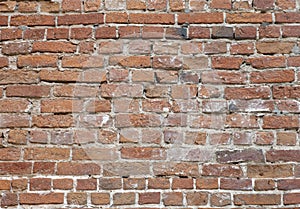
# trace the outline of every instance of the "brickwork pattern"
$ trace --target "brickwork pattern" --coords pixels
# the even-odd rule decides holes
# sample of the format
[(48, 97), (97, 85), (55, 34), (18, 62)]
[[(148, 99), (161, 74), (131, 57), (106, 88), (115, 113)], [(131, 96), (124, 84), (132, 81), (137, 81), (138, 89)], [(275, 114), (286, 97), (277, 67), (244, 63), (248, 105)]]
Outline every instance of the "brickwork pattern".
[(233, 208), (245, 209), (256, 208), (300, 208), (300, 151), (299, 147), (300, 91), (300, 2), (296, 0), (54, 0), (10, 1), (0, 0), (0, 187), (1, 193), (0, 208), (19, 209), (95, 208), (132, 209), (178, 208), (182, 209)]

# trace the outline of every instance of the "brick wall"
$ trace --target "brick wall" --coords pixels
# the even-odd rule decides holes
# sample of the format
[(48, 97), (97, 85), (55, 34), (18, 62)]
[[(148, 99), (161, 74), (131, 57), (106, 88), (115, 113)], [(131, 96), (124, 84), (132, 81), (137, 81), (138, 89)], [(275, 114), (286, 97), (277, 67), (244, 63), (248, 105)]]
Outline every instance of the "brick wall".
[(262, 208), (300, 208), (300, 152), (299, 148), (300, 78), (300, 22), (299, 1), (295, 0), (153, 0), (89, 0), (9, 1), (1, 0), (0, 5), (0, 142), (0, 174), (1, 208), (35, 209), (78, 208), (149, 208)]

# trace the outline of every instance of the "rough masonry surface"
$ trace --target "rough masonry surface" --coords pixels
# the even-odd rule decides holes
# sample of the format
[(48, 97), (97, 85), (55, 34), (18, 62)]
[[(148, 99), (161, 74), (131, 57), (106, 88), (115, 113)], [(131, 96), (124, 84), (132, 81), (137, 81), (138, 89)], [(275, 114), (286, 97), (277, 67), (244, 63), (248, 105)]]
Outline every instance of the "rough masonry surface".
[(300, 151), (299, 147), (300, 79), (300, 2), (296, 0), (51, 0), (10, 1), (0, 0), (0, 174), (0, 208), (17, 209), (107, 208), (117, 209), (158, 208), (202, 209), (229, 208), (249, 209), (258, 208), (274, 209), (300, 208)]

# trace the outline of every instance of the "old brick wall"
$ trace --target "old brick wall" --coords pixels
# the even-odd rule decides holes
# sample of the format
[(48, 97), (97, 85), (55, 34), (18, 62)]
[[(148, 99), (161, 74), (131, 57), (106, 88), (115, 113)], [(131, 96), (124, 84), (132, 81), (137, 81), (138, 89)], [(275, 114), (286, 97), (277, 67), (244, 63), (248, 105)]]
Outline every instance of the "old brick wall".
[(0, 168), (1, 208), (36, 209), (77, 208), (113, 208), (117, 209), (152, 208), (267, 208), (300, 208), (300, 152), (299, 148), (300, 78), (300, 23), (299, 0), (96, 0), (10, 1), (0, 0), (0, 131), (1, 135)]

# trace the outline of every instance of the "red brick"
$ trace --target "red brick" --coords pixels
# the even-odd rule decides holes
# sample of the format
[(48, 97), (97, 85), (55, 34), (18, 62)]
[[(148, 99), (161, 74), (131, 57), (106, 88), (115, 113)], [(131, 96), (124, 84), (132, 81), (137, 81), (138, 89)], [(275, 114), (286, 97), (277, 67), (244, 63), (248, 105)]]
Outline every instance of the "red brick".
[(0, 30), (1, 34), (0, 32), (0, 40), (11, 40), (18, 39), (22, 38), (22, 30), (17, 28), (5, 28)]
[(24, 130), (10, 130), (8, 134), (8, 138), (7, 141), (12, 144), (17, 144), (22, 145), (20, 144), (25, 144), (27, 143), (28, 131)]
[(193, 24), (199, 24), (203, 23), (204, 24), (221, 23), (223, 22), (223, 14), (221, 13), (196, 13), (184, 14), (182, 13), (178, 15), (178, 23), (181, 24), (186, 23)]
[(299, 126), (299, 118), (295, 116), (264, 116), (263, 119), (263, 128), (268, 129), (277, 129), (284, 128), (291, 129), (298, 128)]
[(259, 165), (248, 165), (247, 168), (247, 176), (250, 178), (280, 178), (289, 177), (293, 176), (293, 166), (290, 164), (280, 164), (266, 165), (263, 164)]
[(300, 179), (280, 179), (282, 180), (278, 180), (277, 186), (279, 190), (292, 190), (299, 189), (300, 187)]
[(296, 43), (290, 42), (257, 42), (256, 44), (256, 48), (258, 52), (258, 53), (267, 54), (287, 54), (291, 53), (293, 48), (295, 44)]
[(84, 24), (82, 25), (95, 24), (103, 24), (104, 22), (104, 15), (100, 13), (90, 13), (88, 14), (68, 14), (61, 16), (58, 17), (58, 25), (77, 25)]
[(160, 202), (160, 193), (158, 192), (147, 192), (145, 193), (139, 193), (139, 203), (140, 205), (149, 204), (159, 204)]
[(11, 100), (5, 99), (4, 100), (0, 100), (0, 112), (18, 112), (27, 112), (27, 110), (30, 104), (29, 101), (19, 99), (15, 100)]
[(285, 57), (281, 56), (260, 56), (262, 57), (257, 57), (249, 58), (247, 59), (247, 63), (249, 63), (253, 67), (258, 69), (271, 68), (276, 68), (285, 67)]
[(169, 176), (173, 175), (178, 176), (190, 176), (194, 177), (199, 176), (198, 165), (194, 163), (177, 163), (173, 162), (173, 163), (166, 164), (162, 163), (157, 163), (153, 164), (153, 171), (154, 175), (159, 176)]
[(259, 27), (259, 37), (262, 38), (279, 38), (280, 36), (280, 27), (271, 25), (266, 25), (268, 26), (263, 26)]
[(17, 4), (16, 1), (8, 1), (4, 2), (1, 2), (0, 5), (0, 12), (13, 12), (15, 9)]
[(277, 205), (281, 203), (281, 196), (276, 194), (236, 194), (238, 195), (234, 195), (234, 204), (237, 205)]
[(27, 85), (20, 85), (18, 86), (8, 86), (6, 90), (7, 90), (6, 93), (8, 97), (48, 97), (50, 94), (50, 90), (51, 90), (50, 86), (45, 86)]
[(192, 206), (193, 205), (206, 205), (208, 201), (208, 194), (204, 192), (189, 192), (186, 194), (187, 204)]
[(49, 178), (34, 178), (30, 179), (30, 190), (32, 191), (36, 191), (51, 190), (51, 179)]
[(155, 178), (149, 178), (148, 181), (148, 188), (151, 189), (169, 189), (170, 187), (170, 183), (169, 179), (165, 178), (161, 178), (157, 177)]
[(71, 115), (37, 115), (33, 117), (32, 122), (32, 123), (38, 127), (52, 128), (56, 128), (61, 127), (61, 128), (65, 127), (69, 127), (73, 126), (75, 121)]
[(143, 178), (127, 178), (123, 179), (123, 189), (128, 190), (134, 189), (137, 190), (144, 190), (146, 187), (146, 180)]
[(19, 175), (27, 175), (33, 173), (31, 172), (32, 168), (32, 163), (26, 162), (1, 162), (0, 165), (0, 174), (3, 175), (14, 175), (12, 174)]
[(16, 15), (11, 17), (11, 19), (10, 24), (13, 26), (18, 26), (22, 25), (31, 26), (54, 26), (55, 24), (55, 18), (54, 16), (44, 15), (39, 15), (33, 14), (35, 15), (24, 16), (26, 15)]
[(278, 23), (300, 23), (300, 14), (295, 12), (291, 12), (287, 13), (276, 13), (275, 16), (275, 22)]
[(196, 179), (196, 188), (199, 189), (217, 189), (218, 187), (218, 179), (216, 178), (198, 178), (200, 179)]
[(270, 162), (297, 162), (299, 161), (299, 157), (300, 153), (298, 150), (274, 150), (270, 151), (267, 151), (266, 154), (266, 160)]
[(22, 115), (3, 114), (2, 114), (0, 116), (0, 127), (3, 128), (22, 128), (29, 127), (30, 118), (29, 115), (24, 114)]
[(231, 69), (236, 70), (240, 69), (240, 67), (243, 62), (243, 58), (239, 57), (212, 57), (212, 67), (215, 69)]
[(268, 22), (272, 22), (272, 15), (268, 13), (252, 13), (243, 12), (239, 13), (235, 13), (227, 14), (226, 18), (226, 22), (229, 23), (259, 23)]
[(295, 9), (296, 7), (296, 1), (294, 0), (278, 0), (277, 2), (276, 0), (276, 5), (281, 9)]
[(142, 24), (174, 24), (175, 22), (175, 18), (173, 14), (156, 14), (138, 13), (133, 13), (129, 14), (129, 23)]
[(76, 50), (76, 45), (72, 44), (73, 43), (58, 41), (60, 42), (34, 42), (32, 48), (32, 52), (51, 52), (55, 53), (64, 52), (68, 53), (75, 52)]
[(152, 1), (149, 1), (147, 7), (148, 10), (163, 11), (165, 11), (167, 8), (167, 0), (156, 0)]
[(275, 71), (268, 70), (264, 70), (266, 71), (251, 72), (250, 77), (250, 82), (253, 83), (280, 83), (291, 82), (295, 80), (295, 74), (293, 70), (273, 70)]
[(169, 3), (169, 4), (171, 11), (184, 11), (185, 7), (185, 1), (181, 0), (171, 0)]
[(9, 61), (7, 57), (0, 57), (0, 68), (7, 67), (9, 66)]
[(299, 33), (300, 27), (300, 26), (283, 26), (282, 29), (282, 36), (285, 37), (300, 37), (300, 31)]
[(121, 158), (126, 159), (140, 159), (157, 160), (161, 160), (166, 159), (166, 154), (164, 149), (156, 148), (140, 148), (136, 147), (132, 148), (125, 148), (125, 147), (121, 149)]
[(217, 162), (222, 163), (244, 162), (264, 162), (264, 156), (262, 150), (250, 149), (246, 149), (242, 150), (218, 151), (216, 153)]
[(66, 100), (42, 100), (41, 103), (41, 112), (44, 113), (68, 113), (79, 112), (83, 111), (83, 101), (77, 100), (68, 100), (64, 99)]
[(210, 38), (210, 32), (209, 28), (200, 26), (190, 26), (189, 29), (189, 37), (192, 38)]
[(263, 10), (267, 10), (274, 9), (275, 5), (275, 1), (273, 0), (255, 0), (253, 1), (253, 5), (256, 9)]
[(216, 9), (230, 9), (232, 8), (231, 3), (231, 1), (229, 0), (212, 0), (210, 6), (211, 8)]
[(220, 192), (218, 193), (213, 193), (211, 196), (211, 197), (210, 201), (212, 206), (216, 206), (218, 207), (230, 205), (232, 201), (231, 198), (230, 193)]
[(292, 57), (288, 57), (287, 60), (288, 66), (297, 67), (299, 67), (300, 66), (299, 62), (300, 60), (300, 56), (290, 56)]
[(70, 155), (70, 149), (64, 148), (41, 148), (35, 147), (37, 148), (26, 148), (24, 151), (24, 159), (29, 160), (65, 160), (69, 159)]
[(245, 43), (239, 42), (241, 43), (233, 43), (231, 46), (230, 53), (234, 55), (247, 55), (254, 54), (254, 44), (252, 43)]
[(77, 71), (71, 71), (66, 70), (62, 71), (54, 70), (41, 70), (40, 73), (40, 79), (44, 81), (49, 81), (54, 82), (52, 81), (59, 82), (75, 82), (80, 81), (80, 73)]
[(0, 151), (0, 156), (3, 162), (4, 161), (18, 161), (20, 158), (21, 150), (20, 150), (17, 148), (13, 148), (7, 147), (9, 148), (1, 148)]
[(100, 179), (99, 180), (99, 189), (104, 190), (112, 190), (121, 189), (122, 187), (122, 179), (120, 178), (102, 178)]
[(19, 196), (19, 198), (20, 204), (29, 205), (49, 204), (62, 204), (64, 201), (64, 194), (62, 193), (50, 193), (46, 194), (30, 193), (21, 193)]
[(151, 66), (151, 60), (150, 56), (111, 56), (109, 60), (110, 65), (119, 65), (123, 67), (141, 68), (146, 68)]
[(193, 189), (193, 179), (191, 178), (174, 178), (172, 182), (172, 188), (173, 190), (178, 189)]
[(71, 179), (53, 179), (53, 189), (67, 190), (71, 190), (73, 187), (73, 180)]
[(263, 86), (259, 87), (229, 87), (225, 88), (225, 98), (228, 99), (264, 99), (270, 98), (271, 94), (269, 87), (266, 87)]
[(33, 40), (40, 40), (44, 39), (45, 35), (45, 29), (41, 29), (37, 28), (38, 29), (29, 29), (24, 31), (24, 39)]
[[(10, 43), (3, 45), (2, 46), (2, 53), (6, 55), (12, 55), (25, 54), (29, 54), (31, 50), (30, 48), (30, 44), (26, 42), (17, 42), (15, 43)], [(6, 62), (3, 59), (4, 63), (2, 65)], [(8, 62), (7, 63), (8, 65)]]
[(180, 192), (171, 192), (167, 193), (163, 193), (162, 199), (165, 206), (182, 206), (183, 204), (183, 194)]
[(289, 194), (284, 194), (283, 197), (283, 201), (285, 205), (298, 204), (299, 204), (300, 200), (300, 193), (287, 193)]
[(159, 39), (163, 38), (164, 34), (164, 30), (163, 27), (148, 26), (144, 26), (142, 29), (142, 38), (147, 39), (147, 38), (152, 39)]
[(8, 26), (8, 16), (0, 16), (0, 25), (3, 26)]
[(18, 57), (17, 64), (19, 68), (26, 67), (56, 67), (58, 59), (56, 55), (23, 55)]
[(247, 191), (252, 190), (252, 181), (249, 179), (235, 179), (224, 178), (220, 179), (220, 189), (231, 190), (243, 190)]
[(58, 13), (60, 9), (59, 6), (60, 8), (59, 2), (55, 2), (41, 1), (40, 4), (40, 8), (41, 12), (57, 13)]
[(114, 205), (133, 205), (135, 202), (135, 195), (132, 191), (131, 193), (115, 193), (113, 196), (113, 201)]
[(96, 190), (97, 188), (97, 179), (93, 178), (91, 179), (77, 179), (77, 183), (76, 190)]
[(275, 181), (270, 179), (257, 179), (255, 180), (255, 184), (254, 188), (256, 191), (260, 191), (273, 190), (275, 189)]
[(296, 133), (292, 132), (277, 132), (277, 144), (280, 145), (285, 145), (289, 146), (297, 144), (296, 143)]
[(11, 184), (13, 192), (14, 191), (22, 191), (27, 190), (28, 184), (28, 179), (22, 178), (18, 179), (13, 179)]
[(222, 54), (227, 52), (227, 43), (222, 41), (223, 42), (219, 41), (215, 41), (213, 42), (205, 43), (204, 48), (204, 53), (207, 54)]
[(274, 139), (275, 137), (273, 133), (271, 132), (267, 132), (262, 131), (255, 133), (255, 139), (254, 143), (260, 145), (272, 145), (274, 143)]
[(18, 5), (18, 11), (22, 13), (26, 13), (37, 12), (38, 8), (38, 6), (37, 2), (20, 2)]
[(87, 203), (87, 195), (86, 193), (76, 192), (71, 192), (67, 194), (67, 203), (71, 205), (86, 205)]
[(221, 71), (206, 71), (201, 73), (201, 77), (202, 83), (207, 84), (205, 83), (218, 84), (245, 84), (247, 79), (245, 74), (240, 72)]
[(99, 175), (100, 173), (100, 166), (96, 164), (92, 163), (85, 163), (67, 162), (61, 162), (57, 164), (57, 175)]
[(33, 173), (40, 174), (54, 174), (55, 168), (55, 163), (53, 162), (35, 162), (33, 166)]
[(122, 38), (128, 38), (126, 39), (135, 38), (140, 38), (141, 36), (141, 27), (137, 26), (120, 26), (118, 31), (119, 33), (119, 37)]
[(233, 39), (234, 37), (233, 27), (219, 26), (214, 26), (212, 29), (212, 38), (220, 38)]
[(71, 28), (71, 31), (70, 38), (73, 39), (81, 40), (85, 39), (92, 38), (92, 28)]
[(214, 176), (233, 177), (241, 177), (243, 174), (243, 172), (240, 166), (236, 165), (222, 164), (204, 164), (202, 167), (202, 175), (205, 176)]
[(62, 62), (62, 67), (71, 68), (96, 68), (103, 67), (104, 63), (103, 64), (104, 60), (102, 56), (91, 56), (83, 55), (80, 55), (76, 56), (67, 56), (63, 57)]
[(68, 39), (69, 37), (69, 28), (48, 28), (47, 31), (47, 39)]
[(146, 8), (146, 2), (142, 0), (131, 0), (127, 1), (127, 9), (130, 10), (145, 10)]
[(239, 114), (231, 114), (226, 116), (226, 120), (225, 125), (229, 127), (236, 128), (258, 128), (258, 119), (255, 115)]
[(13, 193), (3, 193), (1, 201), (1, 207), (15, 206), (18, 205), (18, 198), (17, 194)]
[(113, 38), (111, 39), (117, 38), (117, 34), (116, 29), (117, 31), (116, 27), (110, 26), (103, 26), (105, 27), (100, 27), (96, 29), (95, 34), (95, 38), (100, 39), (108, 39)]
[(65, 12), (75, 11), (76, 12), (81, 11), (81, 1), (79, 0), (63, 0), (62, 3), (62, 10)]
[(92, 193), (91, 196), (91, 200), (92, 204), (99, 205), (106, 205), (110, 203), (110, 197), (109, 193)]
[(235, 30), (235, 38), (239, 40), (244, 39), (256, 39), (256, 29), (257, 31), (256, 27), (247, 26), (243, 26), (241, 27), (237, 27)]

